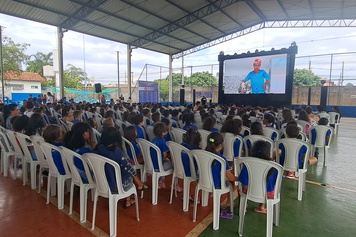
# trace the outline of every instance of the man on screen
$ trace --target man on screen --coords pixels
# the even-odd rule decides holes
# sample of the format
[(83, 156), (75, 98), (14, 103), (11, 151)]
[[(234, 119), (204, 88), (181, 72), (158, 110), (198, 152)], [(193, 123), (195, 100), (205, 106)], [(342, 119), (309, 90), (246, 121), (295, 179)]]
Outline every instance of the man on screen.
[(267, 85), (270, 85), (270, 77), (265, 70), (262, 70), (260, 69), (261, 65), (261, 61), (260, 59), (256, 59), (253, 64), (254, 70), (252, 71), (246, 76), (245, 81), (250, 81), (250, 83), (252, 90), (252, 94), (262, 94), (266, 93)]

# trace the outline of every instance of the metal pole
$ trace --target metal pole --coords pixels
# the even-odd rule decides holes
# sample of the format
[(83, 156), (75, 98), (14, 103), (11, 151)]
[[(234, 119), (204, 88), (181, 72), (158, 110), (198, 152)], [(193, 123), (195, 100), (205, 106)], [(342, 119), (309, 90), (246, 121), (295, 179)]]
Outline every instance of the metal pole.
[(119, 59), (119, 54), (120, 54), (118, 50), (117, 53), (117, 65), (118, 79), (117, 94), (117, 98), (121, 97), (120, 96), (120, 87), (119, 89), (120, 85), (120, 74)]
[(86, 69), (86, 65), (85, 50), (85, 36), (83, 33), (83, 53), (84, 65), (85, 81), (84, 89), (85, 97), (86, 102), (87, 100), (87, 82)]
[(57, 27), (58, 48), (58, 61), (59, 81), (60, 93), (60, 97), (63, 98), (64, 96), (64, 83), (63, 66), (63, 41), (64, 32), (66, 32), (66, 30), (64, 30), (60, 27)]
[(130, 99), (132, 99), (131, 96), (131, 59), (132, 49), (130, 45), (128, 43), (127, 48), (127, 70), (128, 84), (128, 88), (129, 92), (128, 97), (129, 95)]
[(2, 26), (0, 26), (0, 58), (1, 70), (1, 74), (2, 90), (2, 98), (4, 105), (5, 103), (5, 98), (4, 81), (4, 73), (3, 56), (3, 52), (2, 35)]
[[(333, 58), (333, 54), (331, 54), (330, 69), (329, 82), (329, 86), (328, 84), (329, 88), (331, 85), (332, 70)], [(330, 87), (329, 89), (328, 87), (327, 100), (327, 105), (329, 105)]]

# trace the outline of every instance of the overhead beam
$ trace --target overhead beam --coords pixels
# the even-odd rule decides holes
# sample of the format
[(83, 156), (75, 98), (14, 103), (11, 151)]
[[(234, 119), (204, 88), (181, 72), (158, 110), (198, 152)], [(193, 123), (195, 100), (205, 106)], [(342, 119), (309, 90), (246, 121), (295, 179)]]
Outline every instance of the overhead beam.
[(250, 0), (246, 0), (247, 5), (259, 16), (261, 20), (266, 21), (267, 19), (267, 18), (263, 13), (256, 5), (253, 1)]
[(242, 0), (217, 0), (205, 6), (177, 20), (172, 22), (141, 38), (130, 43), (138, 47), (139, 47), (162, 36), (174, 31), (206, 16), (210, 15), (220, 10), (237, 2), (244, 1)]
[(90, 0), (83, 2), (82, 0), (80, 4), (83, 6), (77, 10), (74, 14), (72, 14), (70, 18), (69, 18), (59, 26), (62, 28), (66, 28), (67, 29), (71, 28), (81, 21), (81, 19), (85, 18), (86, 17), (102, 4), (106, 2), (108, 0)]
[[(244, 26), (235, 19), (228, 14), (222, 9), (220, 9), (220, 12), (230, 19), (230, 20), (234, 22), (241, 27), (242, 27)], [(209, 3), (212, 3), (212, 0), (208, 0)]]
[(211, 41), (203, 44), (197, 47), (181, 52), (177, 54), (173, 55), (173, 59), (177, 59), (183, 56), (185, 56), (211, 47), (231, 40), (251, 33), (255, 32), (264, 28), (303, 28), (308, 27), (312, 28), (335, 27), (356, 27), (356, 19), (335, 19), (333, 20), (305, 20), (283, 21), (269, 21), (256, 24), (239, 31)]

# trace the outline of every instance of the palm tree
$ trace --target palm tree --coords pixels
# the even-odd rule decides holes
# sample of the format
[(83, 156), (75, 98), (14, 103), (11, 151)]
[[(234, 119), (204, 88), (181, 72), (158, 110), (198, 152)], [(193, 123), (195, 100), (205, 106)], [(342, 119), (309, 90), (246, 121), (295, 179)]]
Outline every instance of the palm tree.
[[(46, 54), (39, 52), (38, 51), (35, 55), (31, 55), (28, 60), (27, 63), (26, 71), (35, 72), (39, 73), (42, 77), (43, 75), (43, 66), (48, 65), (54, 66), (53, 65), (53, 57), (52, 59), (53, 53), (51, 52), (47, 54)], [(32, 60), (30, 59), (35, 58)]]

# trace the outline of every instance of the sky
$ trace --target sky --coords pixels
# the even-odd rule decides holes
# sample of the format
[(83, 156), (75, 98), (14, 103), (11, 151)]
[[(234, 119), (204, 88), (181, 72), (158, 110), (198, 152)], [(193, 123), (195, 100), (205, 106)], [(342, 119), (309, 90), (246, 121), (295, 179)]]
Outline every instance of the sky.
[[(335, 28), (304, 28), (282, 29), (264, 29), (206, 49), (184, 57), (184, 74), (188, 76), (191, 72), (204, 70), (212, 72), (215, 76), (217, 72), (218, 56), (219, 52), (224, 51), (225, 55), (245, 53), (248, 51), (277, 49), (289, 47), (294, 40), (298, 46), (298, 51), (295, 68), (311, 68), (314, 73), (322, 77), (335, 79), (340, 78), (342, 73), (346, 80), (344, 84), (348, 82), (356, 84), (356, 32), (354, 27)], [(117, 52), (119, 52), (119, 60), (120, 82), (124, 84), (127, 67), (127, 45), (79, 33), (68, 31), (63, 36), (64, 66), (71, 64), (84, 70), (94, 83), (111, 84), (116, 84), (118, 72)], [(3, 35), (10, 37), (15, 43), (26, 43), (30, 44), (25, 53), (29, 55), (39, 52), (47, 54), (57, 47), (57, 28), (52, 26), (5, 15), (0, 13), (0, 24), (3, 28)], [(132, 54), (132, 70), (134, 79), (152, 80), (160, 77), (164, 78), (168, 74), (169, 56), (142, 49), (133, 49)], [(182, 65), (182, 59), (174, 59), (173, 64), (174, 72), (179, 72)], [(162, 68), (155, 66), (147, 66), (147, 71), (144, 67), (148, 64), (162, 66)], [(304, 57), (310, 55), (325, 55), (326, 56)], [(216, 66), (199, 66), (216, 64)], [(354, 54), (338, 54), (354, 52)], [(332, 61), (332, 70), (329, 69)]]

